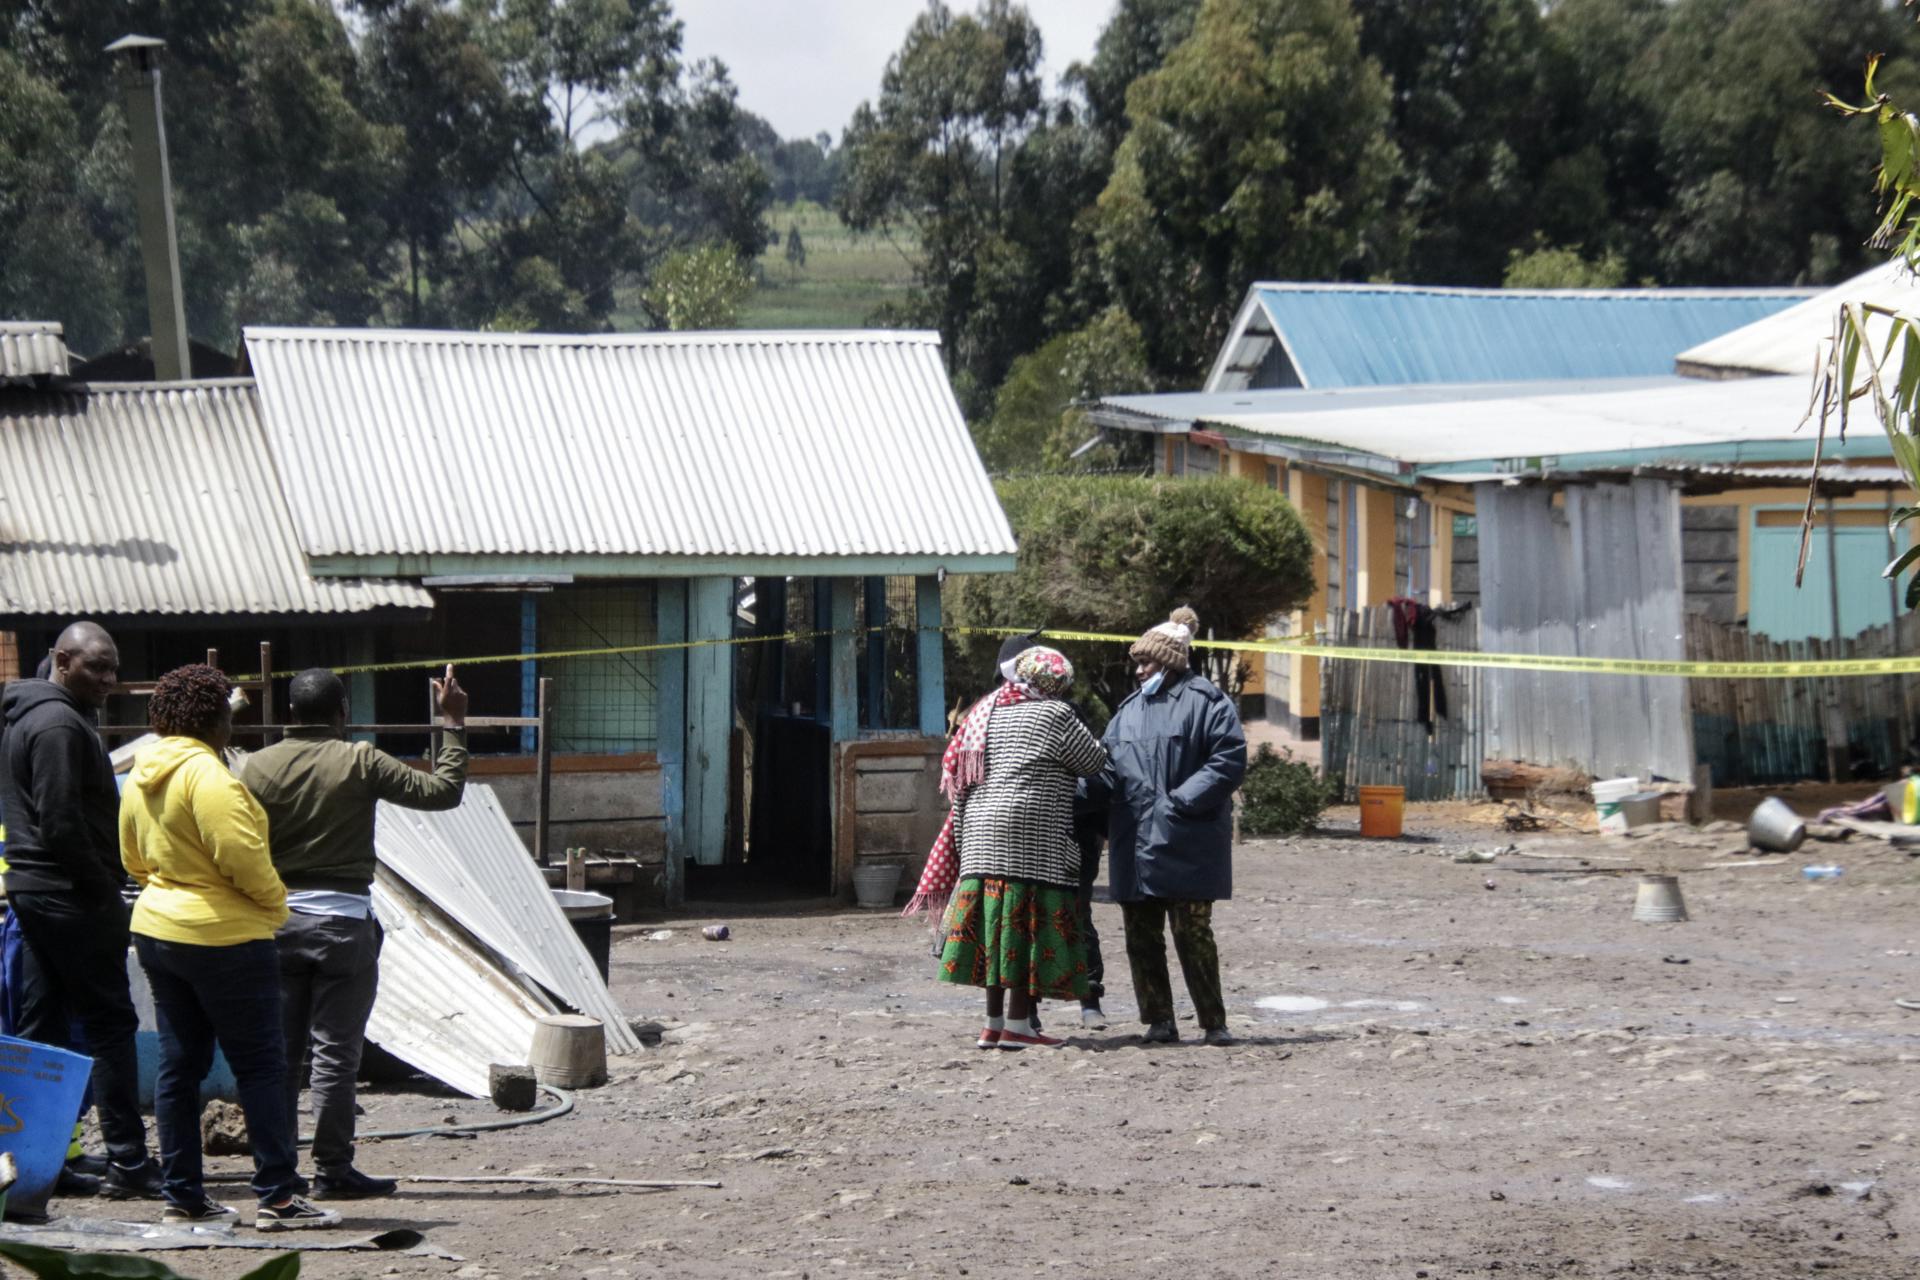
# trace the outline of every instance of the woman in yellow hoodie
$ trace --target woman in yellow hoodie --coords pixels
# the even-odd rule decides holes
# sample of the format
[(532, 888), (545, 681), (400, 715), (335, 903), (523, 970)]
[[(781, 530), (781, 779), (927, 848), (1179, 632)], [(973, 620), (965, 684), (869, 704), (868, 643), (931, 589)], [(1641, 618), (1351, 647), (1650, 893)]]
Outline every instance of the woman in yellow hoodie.
[(162, 739), (142, 752), (123, 791), (119, 823), (122, 862), (142, 888), (130, 921), (134, 946), (152, 990), (161, 1049), (155, 1107), (168, 1222), (209, 1222), (236, 1216), (235, 1210), (208, 1199), (203, 1185), (199, 1088), (218, 1045), (233, 1070), (253, 1149), (259, 1230), (333, 1226), (340, 1218), (309, 1203), (296, 1164), (295, 1120), (286, 1103), (278, 953), (273, 935), (288, 916), (285, 890), (270, 860), (265, 813), (222, 761), (232, 731), (231, 682), (212, 666), (192, 665), (169, 672), (157, 684), (148, 709), (151, 727)]

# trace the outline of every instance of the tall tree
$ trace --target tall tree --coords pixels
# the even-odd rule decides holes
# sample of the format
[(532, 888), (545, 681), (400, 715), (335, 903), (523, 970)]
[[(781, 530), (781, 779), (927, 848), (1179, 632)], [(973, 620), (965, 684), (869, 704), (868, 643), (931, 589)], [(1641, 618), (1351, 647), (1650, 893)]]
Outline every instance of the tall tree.
[(110, 205), (89, 188), (90, 160), (75, 114), (53, 81), (35, 74), (16, 56), (0, 48), (0, 226), (8, 227), (6, 253), (0, 259), (0, 316), (63, 320), (68, 343), (79, 351), (95, 351), (120, 341), (124, 322), (116, 260), (108, 246)]
[(1661, 278), (1676, 284), (1831, 281), (1868, 264), (1857, 229), (1872, 222), (1871, 198), (1853, 178), (1874, 161), (1873, 139), (1810, 105), (1818, 88), (1849, 82), (1872, 52), (1894, 52), (1883, 74), (1883, 87), (1900, 97), (1919, 82), (1911, 61), (1920, 48), (1909, 16), (1879, 0), (1680, 0), (1637, 67), (1639, 92), (1660, 107), (1660, 167), (1672, 184), (1673, 199), (1658, 223)]
[(1169, 53), (1191, 34), (1201, 0), (1120, 0), (1097, 39), (1092, 59), (1070, 69), (1070, 78), (1077, 81), (1085, 95), (1092, 123), (1112, 149), (1117, 147), (1127, 128), (1127, 92), (1135, 81), (1160, 67)]
[(433, 298), (431, 280), (458, 275), (478, 234), (456, 235), (466, 219), (505, 178), (518, 141), (539, 136), (550, 126), (544, 104), (529, 94), (514, 94), (482, 44), (472, 15), (434, 0), (390, 0), (371, 11), (362, 52), (375, 118), (400, 132), (400, 178), (390, 189), (386, 215), (404, 250), (406, 279), (403, 317), (409, 325), (450, 322), (445, 303)]
[(1510, 251), (1523, 245), (1536, 228), (1535, 195), (1540, 174), (1551, 158), (1550, 119), (1538, 108), (1548, 89), (1546, 42), (1538, 0), (1431, 0), (1413, 5), (1400, 0), (1352, 0), (1362, 28), (1361, 51), (1378, 61), (1392, 83), (1391, 131), (1405, 160), (1390, 205), (1397, 229), (1396, 278), (1455, 284), (1498, 284)]
[(1325, 279), (1362, 273), (1388, 256), (1387, 247), (1369, 241), (1379, 226), (1400, 157), (1388, 134), (1390, 88), (1378, 65), (1360, 52), (1358, 24), (1347, 0), (1206, 0), (1190, 37), (1173, 50), (1162, 67), (1135, 82), (1127, 96), (1131, 125), (1099, 205), (1097, 227), (1102, 260), (1115, 295), (1142, 329), (1151, 369), (1159, 377), (1184, 383), (1195, 379), (1223, 336), (1246, 285), (1262, 277)]
[(909, 229), (915, 234), (917, 290), (900, 319), (937, 326), (964, 402), (979, 403), (1011, 359), (983, 349), (980, 332), (969, 325), (981, 300), (982, 277), (1018, 273), (1021, 254), (1007, 238), (1013, 159), (1022, 141), (1041, 119), (1040, 33), (1025, 9), (1006, 0), (985, 0), (974, 14), (960, 15), (936, 0), (913, 21), (902, 47), (888, 62), (877, 101), (859, 106), (845, 134), (846, 169), (838, 203), (843, 219), (858, 231)]
[(467, 226), (483, 245), (474, 268), (453, 282), (457, 313), (471, 322), (564, 329), (599, 328), (609, 323), (623, 285), (643, 286), (635, 294), (653, 325), (665, 326), (668, 318), (647, 306), (644, 284), (669, 253), (714, 238), (730, 244), (742, 259), (757, 253), (766, 241), (767, 178), (744, 144), (734, 88), (719, 64), (684, 65), (680, 59), (681, 28), (665, 0), (464, 0), (469, 13), (510, 94), (544, 106), (547, 128), (515, 130), (503, 184)]
[(1659, 161), (1659, 104), (1642, 96), (1639, 69), (1647, 51), (1665, 28), (1671, 8), (1667, 0), (1552, 0), (1545, 17), (1550, 93), (1544, 107), (1554, 122), (1555, 152), (1540, 177), (1536, 195), (1540, 231), (1548, 242), (1618, 255), (1633, 278), (1657, 278), (1659, 248), (1657, 222), (1671, 199), (1671, 184)]

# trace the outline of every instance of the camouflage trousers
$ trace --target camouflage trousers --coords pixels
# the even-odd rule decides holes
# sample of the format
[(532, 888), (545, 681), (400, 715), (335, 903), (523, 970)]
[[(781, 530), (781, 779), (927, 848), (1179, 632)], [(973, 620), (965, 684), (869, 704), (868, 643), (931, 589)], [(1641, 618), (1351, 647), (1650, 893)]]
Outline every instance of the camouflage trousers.
[(1171, 923), (1175, 949), (1199, 1024), (1204, 1030), (1226, 1026), (1218, 953), (1211, 926), (1212, 902), (1147, 899), (1122, 904), (1128, 959), (1142, 1023), (1173, 1022), (1174, 1016), (1173, 996), (1165, 946), (1166, 924)]

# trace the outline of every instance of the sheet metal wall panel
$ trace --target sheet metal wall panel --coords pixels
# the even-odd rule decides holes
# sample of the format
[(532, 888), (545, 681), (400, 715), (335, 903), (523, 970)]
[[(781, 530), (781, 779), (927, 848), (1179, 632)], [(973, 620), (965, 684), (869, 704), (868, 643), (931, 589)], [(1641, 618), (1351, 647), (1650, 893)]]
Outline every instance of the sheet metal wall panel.
[(63, 328), (58, 322), (0, 322), (0, 381), (52, 376), (65, 377), (69, 372), (69, 355), (64, 343)]
[[(1629, 484), (1568, 487), (1564, 509), (1555, 509), (1551, 488), (1476, 485), (1482, 579), (1482, 643), (1486, 651), (1682, 661), (1685, 652), (1678, 493), (1664, 480), (1637, 480)], [(1600, 776), (1690, 778), (1694, 755), (1690, 709), (1682, 679), (1489, 670), (1486, 685), (1489, 756), (1578, 769)]]
[(615, 1055), (636, 1052), (642, 1047), (492, 791), (483, 784), (468, 783), (460, 807), (439, 813), (408, 810), (382, 802), (376, 812), (376, 847), (379, 860), (485, 944), (577, 1010), (604, 1022), (607, 1051)]
[(0, 393), (0, 503), (0, 615), (351, 614), (378, 608), (431, 609), (432, 596), (417, 585), (381, 579), (314, 578), (307, 569), (265, 440), (254, 385), (242, 379), (164, 385), (138, 384)]
[(1806, 290), (1519, 290), (1304, 284), (1256, 286), (1258, 299), (1285, 344), (1307, 388), (1594, 377), (1628, 377), (1672, 373), (1677, 353), (1783, 310), (1809, 296)]
[(952, 394), (934, 335), (890, 332), (755, 334), (534, 335), (254, 328), (246, 331), (274, 451), (294, 509), (302, 546), (311, 555), (489, 554), (776, 555), (1011, 555), (1014, 539)]

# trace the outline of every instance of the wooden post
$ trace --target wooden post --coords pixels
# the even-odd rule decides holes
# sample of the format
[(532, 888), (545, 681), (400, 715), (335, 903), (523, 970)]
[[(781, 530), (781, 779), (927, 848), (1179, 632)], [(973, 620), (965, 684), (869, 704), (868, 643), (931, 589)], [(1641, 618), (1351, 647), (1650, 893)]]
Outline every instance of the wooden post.
[[(1834, 782), (1846, 781), (1850, 774), (1848, 759), (1848, 730), (1841, 705), (1839, 682), (1836, 678), (1826, 681), (1828, 780)], [(1841, 637), (1840, 598), (1837, 568), (1837, 535), (1834, 498), (1829, 491), (1824, 502), (1829, 579), (1830, 627), (1833, 659), (1841, 657)]]
[[(521, 594), (521, 635), (520, 652), (524, 654), (538, 653), (538, 598), (532, 591)], [(537, 716), (537, 663), (529, 661), (520, 663), (521, 689), (521, 717), (531, 718)], [(520, 735), (520, 750), (522, 754), (530, 754), (537, 750), (534, 728), (522, 728)]]
[(275, 724), (272, 676), (272, 645), (270, 641), (261, 641), (259, 647), (260, 675), (260, 708), (261, 724), (268, 729), (262, 735), (262, 746), (268, 745), (279, 740), (281, 735), (270, 728)]
[[(1906, 681), (1906, 677), (1894, 676), (1886, 680), (1886, 710), (1889, 727), (1889, 768), (1897, 776), (1906, 758), (1908, 725), (1905, 718), (1902, 688)], [(1889, 619), (1887, 656), (1897, 658), (1902, 652), (1900, 632), (1901, 592), (1897, 575), (1887, 578), (1890, 612)], [(1892, 489), (1883, 494), (1884, 513), (1887, 524), (1888, 556), (1889, 563), (1899, 555), (1899, 541), (1892, 524), (1894, 506)]]
[(1705, 763), (1697, 763), (1694, 769), (1692, 792), (1687, 796), (1686, 817), (1688, 822), (1695, 825), (1704, 825), (1712, 821), (1712, 765)]
[[(701, 643), (685, 651), (686, 695), (684, 775), (685, 853), (692, 863), (717, 866), (725, 862), (728, 806), (728, 783), (734, 715), (734, 649), (723, 643)], [(693, 642), (722, 642), (732, 637), (734, 579), (708, 576), (691, 579), (686, 584), (687, 641)]]
[[(666, 878), (663, 891), (668, 907), (678, 907), (684, 901), (686, 844), (686, 764), (688, 651), (683, 648), (663, 650), (659, 655), (656, 748), (661, 767), (662, 803), (666, 840)], [(662, 579), (655, 582), (656, 632), (660, 644), (678, 644), (688, 637), (687, 583), (685, 579)]]
[(535, 834), (535, 854), (538, 865), (544, 867), (550, 865), (549, 844), (552, 750), (552, 678), (542, 677), (538, 683), (538, 748), (536, 761)]
[(941, 586), (935, 576), (923, 576), (916, 579), (917, 648), (916, 661), (919, 731), (927, 737), (943, 737), (946, 733), (946, 718)]
[(430, 679), (425, 689), (427, 708), (424, 723), (430, 726), (427, 758), (430, 768), (437, 759), (442, 748), (444, 740), (440, 724), (440, 712)]
[(829, 637), (828, 678), (828, 703), (824, 717), (831, 727), (832, 740), (838, 742), (854, 740), (859, 736), (857, 662), (859, 636), (854, 635), (856, 591), (859, 579), (838, 577), (829, 580), (829, 612), (824, 629), (835, 633)]
[(883, 577), (866, 577), (864, 582), (865, 625), (864, 650), (867, 665), (866, 690), (867, 712), (864, 723), (868, 729), (883, 729), (887, 727), (885, 702), (888, 684), (887, 655), (885, 630), (888, 620), (887, 580)]

